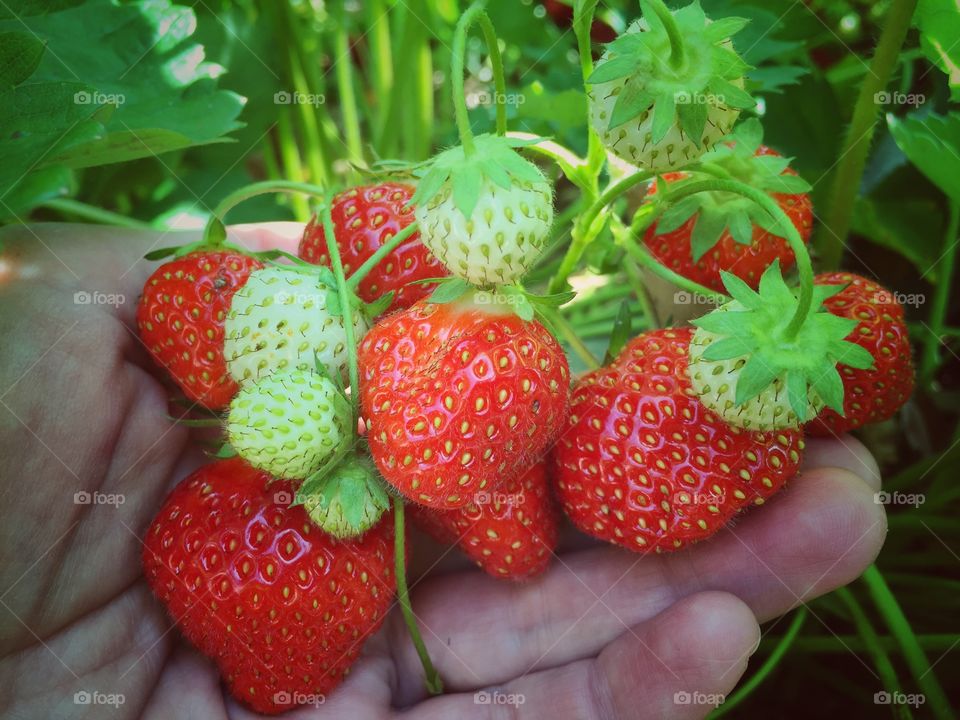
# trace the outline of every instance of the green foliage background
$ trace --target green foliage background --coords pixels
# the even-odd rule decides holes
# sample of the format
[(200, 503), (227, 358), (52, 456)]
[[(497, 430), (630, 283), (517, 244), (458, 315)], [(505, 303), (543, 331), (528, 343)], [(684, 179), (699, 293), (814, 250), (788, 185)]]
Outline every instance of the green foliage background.
[[(294, 0), (212, 0), (192, 6), (163, 0), (31, 0), (0, 8), (0, 222), (72, 220), (157, 228), (200, 227), (224, 196), (251, 181), (275, 178), (344, 185), (378, 158), (421, 159), (456, 140), (447, 74), (454, 24), (466, 5), (456, 0), (366, 0), (347, 3)], [(853, 212), (852, 234), (843, 250), (843, 267), (871, 276), (917, 301), (907, 308), (919, 372), (917, 394), (898, 418), (860, 434), (883, 463), (886, 490), (923, 494), (923, 505), (891, 505), (889, 540), (876, 566), (862, 580), (771, 625), (742, 686), (718, 714), (806, 717), (952, 716), (937, 688), (958, 700), (960, 663), (957, 599), (960, 588), (960, 483), (960, 319), (954, 271), (960, 211), (960, 11), (951, 0), (921, 0), (889, 86), (876, 98), (880, 117)], [(709, 16), (747, 16), (754, 22), (736, 38), (737, 48), (753, 66), (749, 89), (762, 100), (766, 143), (795, 159), (793, 165), (812, 184), (815, 209), (828, 201), (854, 105), (891, 0), (702, 0)], [(507, 72), (509, 129), (547, 135), (584, 155), (586, 107), (569, 10), (560, 1), (492, 0), (488, 11), (498, 31)], [(635, 332), (647, 322), (612, 239), (603, 235), (586, 256), (590, 272), (605, 276), (563, 312), (594, 353), (603, 354), (624, 300)], [(476, 129), (493, 127), (492, 77), (481, 42), (469, 45), (467, 89), (478, 101), (470, 117)], [(231, 212), (230, 222), (308, 218), (306, 200), (263, 195)], [(607, 39), (639, 14), (635, 2), (612, 0), (598, 5), (594, 39)], [(572, 185), (559, 182), (555, 249), (561, 251), (579, 201)], [(873, 694), (883, 689), (927, 694), (926, 706), (875, 706)], [(550, 277), (561, 255), (548, 252), (531, 281)], [(814, 248), (827, 265), (841, 248), (823, 237)]]

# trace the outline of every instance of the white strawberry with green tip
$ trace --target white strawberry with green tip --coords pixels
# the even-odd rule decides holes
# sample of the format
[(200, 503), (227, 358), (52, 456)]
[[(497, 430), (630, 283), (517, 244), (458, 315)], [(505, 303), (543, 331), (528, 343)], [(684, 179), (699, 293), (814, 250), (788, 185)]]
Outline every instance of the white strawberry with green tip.
[(328, 470), (306, 480), (297, 492), (297, 502), (303, 504), (312, 521), (323, 530), (337, 538), (349, 538), (361, 535), (375, 525), (390, 503), (384, 483), (369, 456), (352, 453)]
[(271, 374), (258, 382), (244, 386), (231, 402), (227, 422), (227, 434), (230, 445), (249, 464), (278, 478), (300, 480), (319, 472), (330, 459), (341, 453), (352, 440), (351, 411), (348, 402), (338, 387), (329, 379), (316, 372), (295, 370)]
[[(252, 272), (246, 283), (234, 296), (224, 325), (225, 333), (224, 355), (230, 375), (242, 386), (262, 379), (276, 371), (313, 370), (318, 362), (332, 376), (346, 377), (348, 370), (348, 357), (344, 322), (332, 273), (326, 268), (311, 266), (307, 269), (291, 266), (271, 266)], [(351, 312), (355, 337), (358, 342), (368, 328), (363, 312)]]
[(537, 166), (519, 155), (514, 149), (532, 141), (484, 134), (472, 138), (473, 146), (468, 152), (462, 145), (439, 154), (431, 161), (412, 199), (422, 241), (453, 275), (480, 287), (515, 283), (528, 271), (544, 249), (553, 220), (553, 187)]
[(730, 132), (742, 109), (752, 108), (756, 103), (744, 89), (743, 77), (749, 67), (734, 50), (730, 37), (743, 28), (747, 20), (726, 17), (714, 23), (706, 17), (697, 1), (671, 14), (660, 0), (641, 2), (645, 18), (631, 24), (625, 32), (609, 44), (588, 80), (592, 124), (606, 147), (620, 158), (645, 170), (663, 171), (681, 168), (693, 162)]
[(825, 405), (843, 415), (843, 382), (837, 368), (838, 362), (858, 370), (873, 366), (873, 358), (865, 349), (845, 339), (857, 324), (856, 320), (839, 317), (822, 309), (823, 301), (844, 287), (824, 285), (813, 287), (812, 310), (794, 334), (788, 331), (799, 302), (796, 294), (783, 280), (779, 265), (775, 261), (761, 278), (758, 291), (752, 290), (744, 281), (727, 272), (721, 275), (733, 300), (707, 315), (692, 322), (697, 328), (690, 343), (688, 373), (692, 387), (702, 403), (733, 426), (759, 431), (794, 428), (815, 417)]

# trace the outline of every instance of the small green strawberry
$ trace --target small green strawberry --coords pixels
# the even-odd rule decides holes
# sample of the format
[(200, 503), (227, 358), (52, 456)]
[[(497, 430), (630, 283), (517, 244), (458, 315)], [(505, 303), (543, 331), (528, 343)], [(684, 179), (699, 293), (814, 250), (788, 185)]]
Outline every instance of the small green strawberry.
[(760, 431), (797, 427), (816, 416), (825, 405), (842, 414), (844, 394), (842, 379), (837, 369), (837, 363), (860, 369), (873, 366), (873, 359), (867, 350), (846, 340), (858, 321), (831, 314), (822, 308), (824, 301), (844, 286), (817, 285), (813, 291), (813, 309), (793, 336), (787, 333), (799, 300), (783, 279), (777, 261), (761, 277), (758, 291), (752, 290), (744, 281), (730, 273), (722, 273), (723, 280), (733, 300), (692, 323), (698, 328), (690, 342), (688, 372), (693, 390), (703, 404), (733, 426)]
[(255, 468), (265, 471), (278, 478), (291, 479), (305, 479), (316, 473), (352, 439), (350, 408), (345, 398), (331, 380), (314, 371), (276, 372), (255, 383), (244, 386), (231, 402), (227, 423), (227, 433), (230, 444), (242, 458)]
[(432, 160), (411, 201), (415, 206), (415, 217), (419, 224), (421, 240), (452, 274), (478, 286), (510, 284), (520, 279), (530, 268), (544, 249), (553, 219), (553, 187), (537, 166), (521, 157), (513, 148), (530, 144), (530, 141), (489, 135), (480, 135), (472, 139), (473, 147), (469, 152), (462, 145), (445, 151)]
[(345, 458), (328, 472), (305, 481), (298, 492), (297, 498), (304, 506), (312, 521), (324, 531), (337, 538), (350, 538), (360, 536), (376, 524), (391, 502), (372, 460), (368, 456), (352, 453)]
[(606, 147), (617, 156), (643, 169), (660, 171), (680, 168), (694, 161), (731, 131), (742, 109), (752, 108), (756, 102), (743, 90), (745, 73), (749, 68), (734, 50), (730, 37), (743, 28), (747, 21), (739, 18), (725, 18), (711, 23), (696, 1), (672, 14), (660, 3), (641, 2), (645, 17), (631, 24), (625, 32), (609, 44), (588, 80), (592, 124)]
[[(291, 266), (271, 266), (252, 272), (246, 284), (234, 295), (225, 323), (225, 343), (224, 352), (229, 372), (241, 386), (259, 380), (275, 371), (286, 370), (314, 370), (317, 362), (333, 376), (346, 377), (348, 364), (345, 330), (334, 283), (327, 268), (316, 268), (316, 273)], [(359, 342), (367, 329), (367, 324), (361, 312), (352, 313), (355, 336)]]

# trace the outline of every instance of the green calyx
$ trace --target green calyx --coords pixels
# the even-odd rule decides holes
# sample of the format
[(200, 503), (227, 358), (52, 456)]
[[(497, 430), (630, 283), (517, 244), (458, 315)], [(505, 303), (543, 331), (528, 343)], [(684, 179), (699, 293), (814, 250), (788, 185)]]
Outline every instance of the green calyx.
[[(709, 106), (720, 105), (741, 109), (753, 108), (756, 102), (741, 86), (744, 75), (751, 67), (734, 51), (730, 38), (745, 26), (748, 21), (740, 18), (724, 18), (715, 22), (709, 21), (697, 1), (671, 14), (673, 27), (668, 27), (652, 2), (640, 2), (645, 16), (608, 45), (604, 57), (587, 80), (592, 85), (615, 82), (623, 82), (610, 116), (609, 128), (614, 128), (652, 109), (653, 117), (651, 142), (655, 144), (663, 140), (671, 128), (678, 125), (698, 148), (706, 126)], [(682, 42), (682, 49), (673, 46)]]
[(346, 538), (359, 536), (375, 525), (390, 504), (390, 499), (370, 457), (356, 453), (350, 453), (337, 464), (305, 480), (298, 490), (294, 504), (302, 504), (313, 522), (323, 530), (337, 538)]
[(775, 383), (785, 388), (790, 407), (801, 422), (809, 420), (809, 397), (811, 389), (828, 407), (843, 415), (844, 386), (836, 365), (841, 364), (857, 369), (867, 369), (873, 366), (873, 358), (867, 350), (845, 339), (858, 324), (856, 320), (836, 316), (823, 309), (822, 302), (844, 288), (839, 285), (814, 285), (813, 309), (794, 335), (786, 332), (798, 305), (797, 293), (785, 283), (778, 262), (774, 262), (763, 274), (757, 291), (752, 290), (744, 281), (729, 273), (722, 273), (724, 284), (734, 300), (709, 314), (692, 322), (697, 328), (717, 336), (699, 357), (699, 362), (708, 364), (740, 359), (746, 360), (736, 376), (735, 404), (741, 406), (756, 398)]
[(548, 183), (538, 166), (518, 154), (514, 148), (536, 144), (541, 138), (521, 138), (482, 134), (473, 138), (474, 148), (469, 153), (462, 144), (437, 154), (425, 167), (417, 185), (417, 189), (410, 201), (410, 206), (423, 206), (448, 187), (456, 207), (468, 220), (472, 215), (484, 186), (488, 182), (508, 190), (517, 183)]
[[(785, 231), (776, 218), (750, 198), (724, 191), (708, 191), (685, 197), (665, 210), (658, 220), (657, 232), (661, 234), (674, 232), (696, 214), (691, 237), (692, 261), (697, 262), (716, 245), (726, 230), (736, 242), (746, 245), (751, 243), (755, 225), (778, 237), (786, 237)], [(702, 156), (701, 163), (710, 168), (712, 172), (771, 194), (780, 193), (796, 194), (809, 192), (812, 186), (797, 175), (785, 174), (791, 159), (777, 155), (756, 155), (763, 138), (762, 126), (757, 118), (750, 118), (739, 125), (729, 138), (732, 142), (719, 144)], [(684, 181), (674, 184), (674, 190), (682, 188)]]

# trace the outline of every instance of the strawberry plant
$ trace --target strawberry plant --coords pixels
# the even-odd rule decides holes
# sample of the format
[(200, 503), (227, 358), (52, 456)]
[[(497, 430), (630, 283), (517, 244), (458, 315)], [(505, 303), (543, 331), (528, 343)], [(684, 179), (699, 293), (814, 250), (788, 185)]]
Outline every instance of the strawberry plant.
[[(139, 556), (151, 608), (212, 663), (231, 696), (216, 712), (234, 712), (234, 702), (268, 715), (323, 702), (346, 715), (394, 711), (349, 705), (370, 686), (370, 665), (391, 661), (391, 706), (459, 716), (462, 691), (520, 687), (529, 672), (544, 680), (568, 661), (591, 663), (591, 692), (612, 698), (597, 714), (680, 715), (695, 701), (659, 704), (642, 663), (631, 682), (616, 682), (599, 610), (606, 608), (647, 649), (685, 645), (665, 618), (676, 607), (642, 597), (670, 641), (648, 642), (613, 609), (636, 573), (696, 583), (663, 584), (675, 600), (715, 589), (739, 598), (752, 623), (768, 621), (746, 681), (697, 705), (700, 717), (731, 713), (870, 717), (885, 703), (900, 717), (952, 717), (945, 679), (956, 674), (954, 611), (958, 440), (956, 259), (960, 226), (959, 10), (940, 0), (704, 0), (314, 3), (250, 0), (189, 8), (173, 1), (33, 0), (0, 11), (0, 220), (30, 235), (74, 277), (63, 281), (23, 253), (23, 240), (0, 246), (0, 294), (10, 287), (30, 299), (80, 282), (72, 258), (98, 251), (78, 227), (27, 222), (65, 220), (124, 227), (142, 260), (124, 268), (123, 252), (102, 255), (92, 276), (137, 294), (116, 300), (120, 360), (134, 369), (104, 382), (102, 406), (142, 375), (161, 377), (166, 394), (140, 392), (145, 408), (95, 445), (118, 448), (156, 416), (192, 449), (176, 460), (139, 451), (136, 463), (170, 464), (166, 496), (145, 493), (146, 516), (123, 523), (123, 546)], [(571, 626), (526, 627), (508, 649), (490, 642), (495, 671), (466, 677), (449, 662), (470, 624), (504, 622), (502, 609), (472, 616), (470, 605), (490, 596), (516, 602), (511, 618), (576, 616)], [(0, 398), (13, 420), (55, 453), (35, 405), (16, 414), (3, 398), (50, 353), (68, 378), (88, 370), (109, 345), (92, 339), (79, 353), (46, 348)], [(888, 521), (887, 548), (828, 586), (827, 577)], [(750, 538), (748, 529), (793, 524), (792, 542), (816, 546), (785, 566), (790, 546)], [(835, 515), (844, 529), (881, 517), (847, 544), (815, 535), (817, 520)], [(472, 568), (410, 594), (450, 554)], [(0, 308), (5, 333), (26, 301), (14, 293)], [(830, 558), (826, 573), (797, 585), (811, 556)], [(435, 630), (428, 619), (455, 604), (459, 626)], [(869, 507), (849, 499), (866, 488), (847, 471), (880, 486)], [(589, 629), (586, 650), (566, 645), (580, 621)], [(62, 415), (97, 428), (96, 408)], [(76, 290), (74, 305), (99, 305), (93, 288)], [(791, 515), (798, 498), (818, 491), (816, 507)], [(30, 328), (59, 325), (51, 305)], [(538, 648), (514, 681), (506, 667)], [(547, 699), (532, 716), (563, 715)], [(98, 605), (78, 591), (83, 618)], [(29, 541), (12, 535), (5, 545), (19, 552)], [(62, 629), (54, 614), (42, 642)], [(831, 493), (816, 484), (835, 469)], [(767, 599), (787, 587), (786, 605)], [(618, 668), (635, 665), (617, 650)]]

